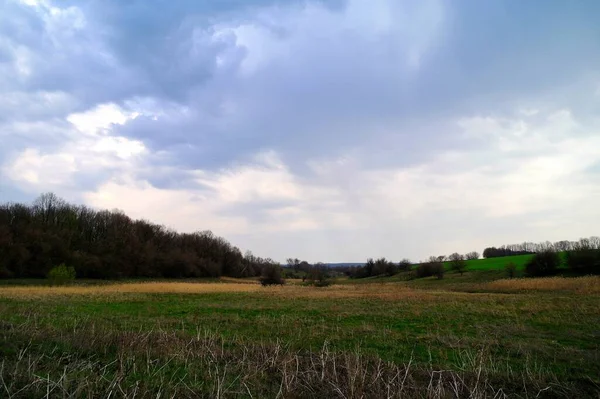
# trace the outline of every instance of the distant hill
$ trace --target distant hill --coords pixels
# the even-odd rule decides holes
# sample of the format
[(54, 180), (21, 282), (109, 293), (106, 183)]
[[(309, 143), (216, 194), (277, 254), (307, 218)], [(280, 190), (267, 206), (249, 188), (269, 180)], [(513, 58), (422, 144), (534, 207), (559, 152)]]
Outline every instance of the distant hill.
[(364, 261), (363, 263), (358, 263), (346, 262), (344, 263), (327, 263), (325, 264), (329, 267), (335, 268), (336, 267), (344, 267), (359, 266), (363, 266), (365, 265)]

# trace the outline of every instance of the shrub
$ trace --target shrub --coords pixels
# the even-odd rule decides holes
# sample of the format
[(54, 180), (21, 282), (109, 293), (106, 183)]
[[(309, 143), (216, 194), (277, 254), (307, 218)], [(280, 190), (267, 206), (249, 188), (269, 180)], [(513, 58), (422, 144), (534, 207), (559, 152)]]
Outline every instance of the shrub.
[(596, 249), (581, 247), (567, 252), (566, 259), (566, 263), (570, 270), (578, 274), (600, 274), (600, 250)]
[(505, 269), (506, 272), (509, 278), (513, 278), (516, 277), (517, 267), (515, 263), (514, 262), (510, 262), (506, 264)]
[(68, 267), (64, 264), (59, 265), (53, 268), (48, 272), (47, 277), (51, 282), (60, 284), (65, 283), (69, 281), (73, 281), (76, 277), (76, 272), (73, 266)]
[(410, 271), (412, 267), (412, 263), (408, 259), (404, 258), (406, 259), (401, 260), (398, 265), (398, 270), (401, 271)]
[(264, 286), (273, 285), (282, 285), (286, 283), (282, 277), (281, 268), (278, 264), (268, 264), (263, 267), (260, 279), (259, 278), (260, 283)]
[(383, 275), (392, 276), (397, 273), (396, 266), (393, 262), (389, 261), (385, 258), (380, 258), (373, 262), (372, 276), (378, 276)]
[(326, 268), (324, 266), (317, 264), (311, 268), (308, 272), (308, 277), (307, 277), (309, 284), (318, 287), (326, 287), (332, 284), (329, 279), (329, 275)]
[(398, 269), (396, 265), (392, 262), (390, 261), (389, 263), (388, 261), (385, 270), (385, 274), (388, 276), (392, 276), (398, 273)]
[(318, 287), (326, 287), (331, 285), (333, 283), (329, 280), (325, 279), (321, 280), (318, 280), (314, 282), (313, 281), (313, 286)]
[(415, 274), (417, 278), (422, 278), (426, 277), (435, 276), (439, 279), (442, 279), (444, 275), (444, 267), (442, 262), (430, 261), (431, 262), (426, 262), (419, 265), (415, 270)]
[(463, 275), (463, 274), (467, 267), (467, 265), (464, 259), (464, 256), (457, 253), (452, 253), (449, 258), (450, 260), (450, 265), (451, 269)]
[(13, 273), (9, 270), (3, 266), (0, 266), (0, 279), (7, 279), (13, 277)]
[(397, 266), (392, 262), (385, 259), (387, 258), (380, 258), (376, 260), (369, 258), (364, 266), (355, 268), (353, 271), (350, 271), (350, 278), (363, 278), (375, 276), (381, 276), (383, 275), (392, 276), (397, 273)]
[(526, 263), (525, 268), (525, 274), (530, 277), (543, 276), (547, 276), (555, 274), (561, 262), (560, 257), (558, 253), (552, 250), (547, 250), (535, 254), (533, 258)]
[(440, 262), (436, 267), (435, 270), (435, 276), (439, 279), (443, 279), (445, 271), (445, 269), (443, 263)]
[(283, 275), (284, 273), (284, 277), (290, 279), (303, 279), (303, 281), (306, 277), (294, 271), (289, 269), (285, 269)]
[(221, 266), (217, 263), (210, 259), (204, 258), (198, 259), (198, 267), (202, 276), (211, 277), (221, 277)]

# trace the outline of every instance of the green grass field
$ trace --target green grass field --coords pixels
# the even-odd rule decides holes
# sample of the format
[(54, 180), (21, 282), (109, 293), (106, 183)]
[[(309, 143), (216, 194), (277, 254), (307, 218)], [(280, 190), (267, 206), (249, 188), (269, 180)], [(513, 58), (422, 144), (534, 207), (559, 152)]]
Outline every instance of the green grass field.
[[(519, 270), (522, 270), (527, 262), (534, 256), (532, 255), (519, 255), (515, 256), (501, 257), (494, 258), (471, 260), (466, 261), (468, 270), (478, 271), (481, 270), (504, 270), (505, 266), (510, 262), (512, 262), (516, 265)], [(449, 268), (449, 262), (445, 262), (446, 267)]]
[(600, 280), (596, 278), (541, 280), (535, 287), (529, 280), (491, 281), (493, 275), (471, 272), (463, 276), (448, 274), (445, 280), (426, 279), (400, 283), (390, 279), (370, 283), (335, 285), (324, 289), (290, 284), (280, 288), (261, 288), (254, 282), (141, 283), (48, 287), (4, 285), (0, 287), (0, 397), (108, 397), (166, 397), (493, 397), (502, 394), (518, 397), (596, 397), (600, 392)]
[[(503, 271), (507, 264), (511, 262), (515, 264), (518, 270), (522, 271), (529, 260), (533, 258), (532, 254), (527, 255), (521, 255), (502, 257), (490, 258), (486, 259), (468, 260), (466, 261), (468, 270), (475, 271)], [(563, 261), (562, 267), (566, 268), (565, 259), (566, 253), (562, 252), (560, 254)], [(446, 269), (450, 269), (450, 262), (445, 262)]]

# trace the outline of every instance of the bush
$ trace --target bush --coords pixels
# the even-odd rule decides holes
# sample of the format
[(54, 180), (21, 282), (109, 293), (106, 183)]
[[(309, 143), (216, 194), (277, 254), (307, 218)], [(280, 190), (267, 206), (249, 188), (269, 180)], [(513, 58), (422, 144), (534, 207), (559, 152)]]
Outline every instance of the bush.
[(442, 262), (435, 262), (431, 261), (429, 262), (423, 263), (418, 266), (415, 271), (415, 276), (418, 278), (422, 278), (426, 277), (435, 276), (439, 279), (442, 279), (444, 275), (444, 266)]
[(439, 279), (443, 279), (445, 271), (445, 269), (443, 263), (440, 263), (436, 266), (435, 271), (435, 276)]
[(273, 285), (281, 285), (285, 284), (285, 280), (282, 278), (281, 267), (277, 264), (268, 264), (263, 267), (260, 279), (259, 278), (260, 283), (264, 286)]
[(53, 268), (48, 272), (47, 277), (51, 282), (60, 284), (75, 280), (76, 276), (76, 272), (74, 267), (68, 267), (64, 264), (62, 264)]
[(408, 259), (404, 259), (400, 261), (398, 265), (398, 270), (401, 271), (410, 271), (412, 267), (412, 263)]
[(332, 284), (329, 279), (329, 275), (325, 267), (319, 265), (315, 265), (309, 270), (307, 278), (310, 285), (317, 287), (326, 287)]
[(301, 275), (301, 274), (289, 269), (285, 269), (283, 275), (284, 273), (284, 277), (288, 279), (305, 279), (306, 277)]
[(462, 276), (467, 267), (467, 265), (464, 259), (464, 256), (457, 253), (454, 253), (449, 256), (450, 262), (450, 268), (456, 272), (459, 272)]
[(13, 277), (13, 273), (9, 270), (3, 266), (0, 266), (0, 279), (7, 279)]
[(545, 250), (547, 251), (540, 252), (534, 255), (534, 256), (525, 266), (525, 272), (526, 276), (532, 277), (543, 276), (547, 276), (555, 274), (557, 269), (560, 265), (561, 261), (560, 257), (558, 253), (552, 250)]
[(571, 271), (580, 274), (600, 274), (600, 250), (596, 249), (582, 247), (571, 251), (567, 251), (566, 259), (567, 265)]
[(371, 275), (374, 276), (379, 276), (383, 275), (392, 276), (397, 273), (396, 266), (393, 262), (389, 261), (385, 258), (378, 258), (373, 264)]
[(331, 285), (333, 283), (329, 280), (325, 279), (321, 280), (318, 280), (313, 282), (312, 285), (315, 287), (326, 287)]
[(350, 278), (363, 278), (375, 276), (384, 276), (382, 275), (392, 276), (398, 272), (397, 266), (393, 262), (385, 260), (387, 258), (382, 258), (374, 260), (370, 257), (364, 265), (364, 266), (355, 268), (353, 271), (350, 271)]
[(393, 276), (398, 273), (398, 269), (396, 265), (392, 262), (387, 262), (387, 264), (385, 270), (385, 275), (390, 277)]
[(514, 262), (510, 262), (505, 266), (505, 270), (509, 278), (513, 278), (516, 277), (517, 267), (515, 263)]
[(202, 276), (205, 277), (221, 277), (221, 266), (217, 263), (210, 259), (204, 258), (198, 259), (198, 267)]

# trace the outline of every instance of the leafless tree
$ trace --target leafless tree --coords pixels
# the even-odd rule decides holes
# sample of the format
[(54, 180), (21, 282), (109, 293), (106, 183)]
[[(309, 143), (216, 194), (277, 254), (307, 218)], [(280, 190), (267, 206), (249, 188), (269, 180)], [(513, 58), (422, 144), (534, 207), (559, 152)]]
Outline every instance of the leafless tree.
[(571, 243), (570, 241), (562, 240), (564, 241), (559, 241), (553, 244), (556, 251), (560, 252), (567, 251), (571, 249)]
[(465, 259), (463, 255), (456, 253), (454, 253), (449, 256), (450, 264), (451, 268), (455, 271), (460, 273), (462, 276), (467, 266)]
[(289, 258), (287, 259), (286, 260), (287, 266), (297, 272), (299, 271), (301, 261), (297, 258)]
[(0, 204), (0, 273), (7, 276), (43, 278), (51, 268), (63, 263), (75, 268), (78, 277), (89, 278), (164, 277), (217, 277), (225, 274), (234, 277), (257, 276), (270, 261), (253, 255), (249, 251), (244, 257), (240, 250), (221, 237), (216, 236), (209, 231), (181, 234), (165, 227), (142, 220), (133, 220), (121, 211), (99, 211), (69, 204), (52, 193), (42, 195), (30, 205), (20, 204)]
[(412, 263), (409, 259), (405, 258), (401, 260), (398, 265), (398, 269), (401, 271), (410, 271), (412, 267)]

